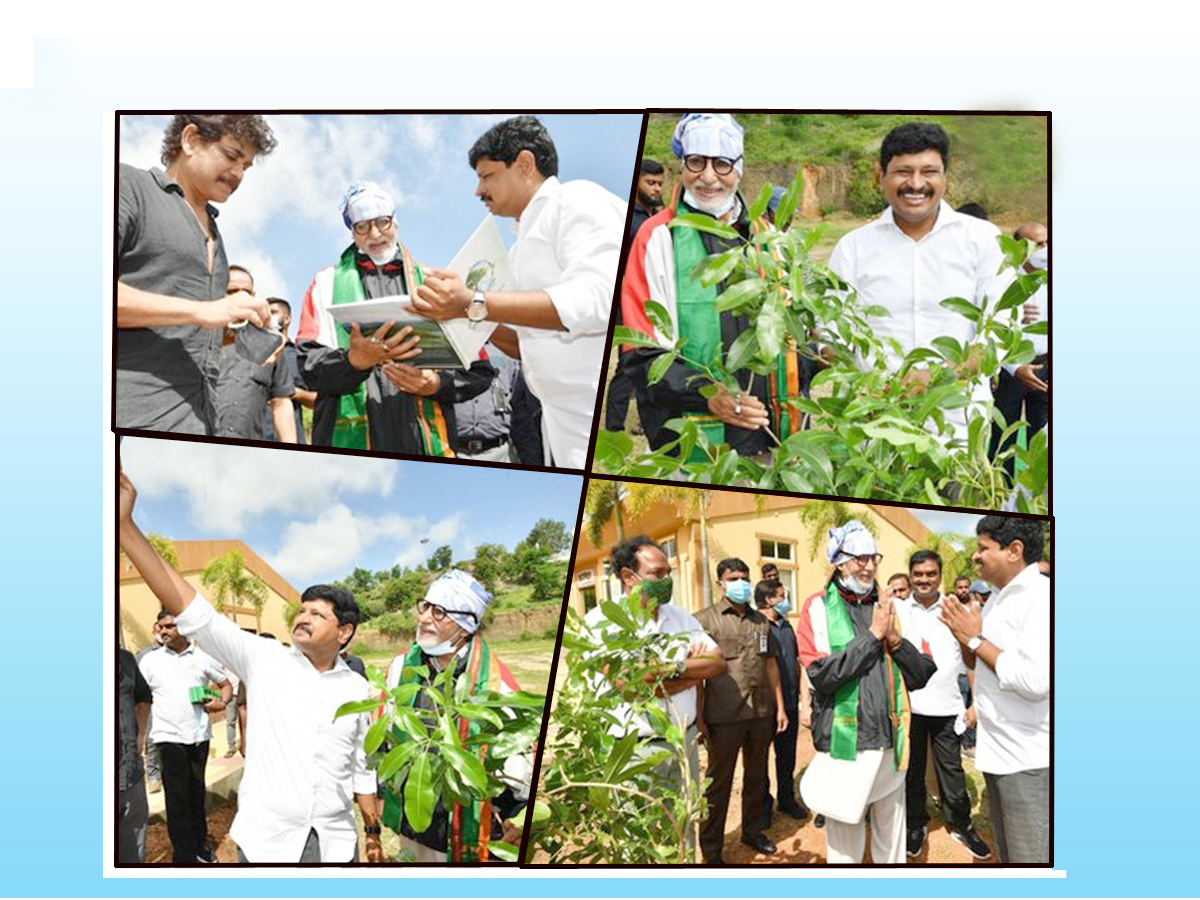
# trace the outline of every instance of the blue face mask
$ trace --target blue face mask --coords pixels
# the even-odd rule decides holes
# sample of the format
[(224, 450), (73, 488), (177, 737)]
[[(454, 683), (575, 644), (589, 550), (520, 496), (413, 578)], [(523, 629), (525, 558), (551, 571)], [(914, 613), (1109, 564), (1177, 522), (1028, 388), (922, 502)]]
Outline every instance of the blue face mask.
[(748, 580), (740, 579), (739, 580), (724, 582), (724, 587), (727, 598), (738, 605), (745, 605), (749, 600), (752, 594), (752, 589)]
[(790, 599), (786, 597), (773, 607), (777, 614), (781, 616), (786, 617), (791, 608)]

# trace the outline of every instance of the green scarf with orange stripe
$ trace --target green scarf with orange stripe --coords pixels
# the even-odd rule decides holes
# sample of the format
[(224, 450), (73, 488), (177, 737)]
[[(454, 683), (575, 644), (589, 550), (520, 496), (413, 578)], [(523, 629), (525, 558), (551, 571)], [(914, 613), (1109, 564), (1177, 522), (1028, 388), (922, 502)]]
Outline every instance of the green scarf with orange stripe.
[[(338, 410), (331, 446), (352, 449), (371, 449), (367, 409), (367, 389), (365, 380), (355, 391), (340, 395)], [(446, 421), (438, 402), (431, 398), (414, 396), (423, 456), (455, 457), (455, 452), (451, 449)], [(352, 245), (342, 255), (335, 268), (333, 282), (332, 305), (358, 302), (366, 299), (356, 260), (356, 248)], [(422, 271), (403, 245), (399, 245), (402, 261), (405, 290), (411, 291), (424, 282)], [(340, 324), (335, 324), (339, 348), (348, 350), (350, 343), (349, 330)]]
[[(488, 860), (488, 843), (491, 837), (492, 804), (490, 800), (477, 800), (468, 806), (455, 802), (450, 814), (447, 857), (449, 862), (484, 862)], [(476, 633), (471, 640), (466, 669), (476, 693), (488, 690), (499, 691), (501, 687), (502, 666), (493, 664), (491, 647)], [(388, 785), (380, 785), (384, 802), (382, 821), (399, 834), (403, 813), (403, 798), (395, 794)], [(403, 669), (407, 670), (428, 665), (418, 644), (414, 642), (404, 658)], [(476, 724), (466, 719), (459, 719), (459, 736), (464, 741), (479, 730)], [(413, 674), (401, 680), (401, 684), (421, 682), (420, 676)], [(408, 703), (415, 706), (417, 694)], [(481, 748), (481, 755), (487, 750)]]
[[(830, 755), (835, 759), (854, 761), (857, 755), (859, 687), (858, 679), (854, 678), (837, 688), (834, 694), (834, 715), (830, 743)], [(897, 771), (907, 770), (909, 750), (908, 732), (911, 719), (908, 696), (899, 667), (885, 647), (884, 651), (889, 687), (889, 713), (893, 727), (893, 743), (894, 757)], [(830, 580), (824, 598), (827, 632), (831, 652), (840, 652), (856, 637), (852, 621), (834, 578)]]

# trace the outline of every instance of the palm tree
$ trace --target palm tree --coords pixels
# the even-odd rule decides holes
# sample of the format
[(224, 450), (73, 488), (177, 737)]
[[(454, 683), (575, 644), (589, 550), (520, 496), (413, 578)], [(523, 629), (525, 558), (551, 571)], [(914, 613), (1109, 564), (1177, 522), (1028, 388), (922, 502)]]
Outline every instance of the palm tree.
[[(673, 502), (678, 503), (685, 520), (698, 519), (700, 530), (702, 580), (702, 598), (705, 606), (711, 605), (713, 600), (712, 572), (710, 562), (707, 513), (715, 496), (715, 491), (683, 486), (639, 484), (628, 484), (629, 494), (628, 510), (631, 518), (636, 519), (657, 502)], [(764, 499), (756, 494), (756, 503), (761, 505)]]
[(593, 546), (599, 547), (602, 539), (603, 529), (610, 518), (614, 519), (618, 544), (624, 541), (624, 524), (622, 510), (622, 503), (627, 493), (627, 486), (621, 482), (593, 479), (588, 483), (584, 509), (586, 521), (586, 533)]
[(818, 552), (825, 540), (830, 529), (840, 527), (852, 520), (858, 520), (878, 541), (879, 535), (878, 525), (872, 513), (863, 506), (835, 500), (812, 500), (800, 508), (799, 513), (800, 520), (812, 528), (809, 546), (810, 560), (816, 560)]
[(179, 567), (179, 559), (177, 551), (172, 541), (163, 535), (155, 533), (148, 533), (146, 537), (148, 541), (159, 555), (168, 565), (177, 570)]
[(242, 553), (236, 549), (212, 560), (201, 573), (201, 583), (212, 592), (214, 604), (218, 612), (225, 613), (231, 606), (239, 605), (241, 601), (249, 601), (256, 617), (256, 631), (261, 631), (261, 614), (268, 596), (268, 587), (252, 573), (246, 570)]

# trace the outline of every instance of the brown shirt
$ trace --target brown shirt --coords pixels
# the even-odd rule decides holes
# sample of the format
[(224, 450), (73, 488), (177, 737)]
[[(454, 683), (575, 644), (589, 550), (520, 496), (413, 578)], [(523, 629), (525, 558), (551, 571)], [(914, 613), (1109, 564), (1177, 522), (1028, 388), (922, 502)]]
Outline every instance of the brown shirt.
[(740, 615), (731, 601), (725, 599), (696, 613), (696, 618), (718, 645), (727, 663), (727, 670), (719, 676), (706, 682), (704, 697), (704, 717), (707, 722), (719, 724), (750, 720), (774, 715), (774, 697), (767, 678), (767, 659), (776, 652), (774, 644), (769, 638), (770, 625), (766, 617), (754, 609), (747, 608), (745, 616)]

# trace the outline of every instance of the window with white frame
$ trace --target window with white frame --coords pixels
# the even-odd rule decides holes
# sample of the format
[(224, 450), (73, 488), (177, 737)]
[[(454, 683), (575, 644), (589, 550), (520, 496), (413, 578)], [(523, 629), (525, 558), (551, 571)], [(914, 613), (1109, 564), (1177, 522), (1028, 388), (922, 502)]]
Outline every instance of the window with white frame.
[(762, 567), (773, 565), (778, 568), (780, 581), (793, 599), (793, 609), (796, 604), (796, 543), (775, 538), (760, 538), (760, 576)]

